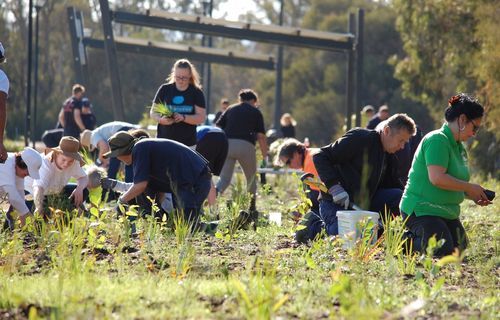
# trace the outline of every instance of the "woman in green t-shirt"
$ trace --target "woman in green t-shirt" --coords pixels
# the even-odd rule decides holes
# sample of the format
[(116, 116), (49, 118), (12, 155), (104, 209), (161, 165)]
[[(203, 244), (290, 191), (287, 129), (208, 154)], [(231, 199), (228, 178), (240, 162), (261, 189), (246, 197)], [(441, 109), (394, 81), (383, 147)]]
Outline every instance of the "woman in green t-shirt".
[(418, 251), (425, 251), (429, 238), (435, 235), (437, 239), (445, 239), (443, 246), (436, 251), (434, 255), (441, 256), (451, 254), (457, 248), (463, 250), (467, 245), (467, 237), (459, 218), (460, 212), (460, 204), (466, 196), (482, 207), (491, 203), (487, 198), (482, 187), (478, 184), (468, 182), (470, 177), (469, 172), (467, 154), (462, 143), (475, 135), (481, 125), (484, 109), (475, 99), (466, 94), (462, 93), (450, 98), (445, 113), (445, 124), (439, 129), (428, 133), (417, 148), (409, 175), (408, 183), (401, 199), (400, 208), (404, 218), (408, 217), (407, 226), (413, 235), (413, 248)]

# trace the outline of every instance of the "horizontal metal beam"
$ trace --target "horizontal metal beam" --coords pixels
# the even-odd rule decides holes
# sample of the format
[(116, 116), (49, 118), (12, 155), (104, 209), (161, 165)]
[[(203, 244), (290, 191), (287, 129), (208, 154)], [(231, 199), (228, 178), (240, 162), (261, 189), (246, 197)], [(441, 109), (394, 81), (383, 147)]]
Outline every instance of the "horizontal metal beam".
[[(275, 68), (274, 58), (272, 56), (256, 55), (252, 55), (225, 50), (203, 47), (199, 47), (158, 42), (120, 37), (115, 37), (115, 44), (118, 51), (125, 52), (163, 57), (186, 58), (197, 61), (199, 61), (247, 67), (274, 70)], [(100, 49), (104, 49), (104, 41), (91, 38), (84, 38), (83, 42), (85, 46)]]
[(354, 49), (352, 43), (355, 35), (351, 34), (332, 33), (312, 30), (297, 29), (286, 27), (235, 22), (228, 21), (200, 16), (194, 16), (179, 14), (174, 14), (161, 11), (150, 11), (146, 14), (138, 14), (121, 11), (111, 11), (113, 21), (120, 23), (136, 25), (148, 27), (166, 29), (231, 38), (240, 39), (291, 46), (332, 51), (346, 51)]

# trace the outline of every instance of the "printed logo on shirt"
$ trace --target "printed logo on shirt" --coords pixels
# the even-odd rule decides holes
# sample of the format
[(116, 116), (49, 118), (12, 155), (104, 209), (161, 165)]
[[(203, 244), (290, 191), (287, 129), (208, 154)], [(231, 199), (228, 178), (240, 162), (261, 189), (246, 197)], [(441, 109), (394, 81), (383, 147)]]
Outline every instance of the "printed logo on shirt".
[(174, 96), (172, 100), (173, 104), (179, 105), (183, 103), (184, 103), (184, 96)]
[(172, 111), (181, 114), (193, 114), (194, 112), (194, 106), (186, 105), (171, 105), (170, 107)]
[(73, 99), (67, 99), (63, 107), (65, 113), (66, 112), (72, 112), (74, 107)]

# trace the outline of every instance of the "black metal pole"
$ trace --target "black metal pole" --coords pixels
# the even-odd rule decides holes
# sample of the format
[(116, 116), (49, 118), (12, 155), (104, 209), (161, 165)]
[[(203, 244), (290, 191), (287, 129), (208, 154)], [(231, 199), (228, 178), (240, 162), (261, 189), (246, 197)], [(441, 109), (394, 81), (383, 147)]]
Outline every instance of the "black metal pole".
[[(282, 95), (282, 79), (283, 57), (283, 46), (279, 44), (278, 50), (276, 70), (275, 101), (275, 108), (273, 126), (274, 129), (278, 129), (281, 115)], [(280, 7), (279, 25), (281, 26), (283, 25), (284, 9), (284, 0), (281, 0)]]
[[(348, 60), (347, 63), (347, 72), (346, 76), (347, 80), (346, 99), (346, 104), (345, 121), (346, 131), (350, 130), (352, 125), (351, 116), (353, 108), (354, 98), (354, 85), (355, 69), (355, 65), (354, 48), (351, 48), (347, 53)], [(350, 33), (354, 33), (355, 23), (355, 17), (353, 13), (349, 13), (348, 30)]]
[[(208, 61), (207, 64), (207, 70), (206, 75), (205, 75), (207, 80), (206, 83), (207, 84), (205, 89), (206, 99), (206, 114), (208, 115), (210, 111), (211, 101), (211, 65)], [(212, 17), (213, 5), (213, 0), (210, 0), (208, 11), (209, 18), (210, 17)], [(210, 49), (213, 45), (212, 36), (209, 35), (207, 38), (208, 42), (208, 46)]]
[(27, 73), (27, 87), (26, 106), (25, 129), (25, 133), (24, 138), (25, 146), (29, 146), (29, 138), (31, 137), (31, 133), (30, 129), (31, 125), (31, 91), (32, 69), (32, 50), (33, 42), (32, 44), (33, 32), (33, 23), (32, 19), (33, 9), (33, 0), (29, 0), (28, 21), (28, 49), (27, 58), (28, 62)]
[(117, 52), (113, 33), (111, 12), (110, 12), (108, 0), (99, 0), (104, 37), (104, 45), (111, 82), (113, 111), (114, 120), (118, 120), (125, 121), (123, 98), (120, 81), (119, 70), (116, 51)]
[[(205, 87), (206, 82), (205, 77), (205, 65), (206, 65), (204, 61), (201, 61), (201, 75), (203, 86)], [(206, 1), (202, 1), (202, 14), (203, 16), (207, 16), (208, 4), (208, 2)], [(201, 42), (201, 46), (204, 47), (205, 47), (206, 43), (206, 35), (204, 34), (202, 34)]]
[(363, 8), (358, 10), (357, 19), (356, 45), (355, 49), (356, 55), (355, 54), (356, 60), (356, 102), (355, 106), (356, 110), (356, 126), (360, 127), (361, 123), (361, 107), (366, 103), (363, 96), (365, 91), (363, 89), (363, 70), (364, 48), (364, 12)]
[(37, 126), (37, 109), (38, 83), (38, 79), (39, 51), (39, 13), (42, 8), (39, 4), (35, 6), (36, 11), (35, 30), (35, 50), (34, 73), (34, 93), (33, 102), (34, 100), (33, 109), (33, 120), (32, 139), (32, 143), (34, 149), (35, 147), (35, 142), (36, 138), (34, 138)]

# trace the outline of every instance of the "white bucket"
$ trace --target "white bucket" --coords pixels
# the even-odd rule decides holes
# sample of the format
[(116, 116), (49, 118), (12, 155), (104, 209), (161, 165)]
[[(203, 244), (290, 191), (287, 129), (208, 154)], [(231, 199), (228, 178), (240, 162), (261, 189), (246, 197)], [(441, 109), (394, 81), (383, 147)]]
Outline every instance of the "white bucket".
[(343, 247), (346, 249), (353, 247), (357, 239), (360, 239), (362, 231), (359, 226), (359, 222), (364, 219), (369, 219), (373, 221), (374, 225), (374, 233), (373, 242), (377, 241), (377, 233), (376, 229), (378, 225), (379, 214), (376, 212), (356, 210), (352, 210), (346, 211), (341, 210), (336, 213), (338, 220), (338, 226), (339, 236), (344, 239), (344, 243)]
[(282, 224), (282, 216), (281, 212), (269, 212), (269, 221), (276, 224), (276, 225), (281, 226)]

